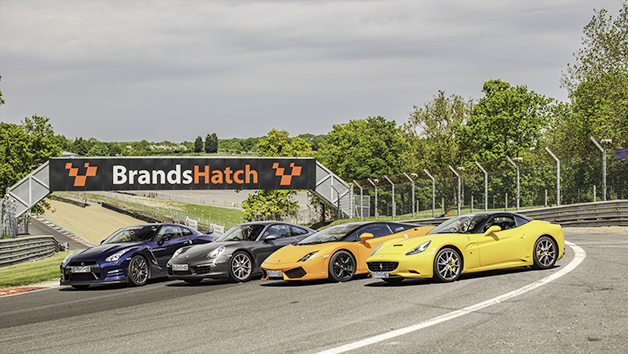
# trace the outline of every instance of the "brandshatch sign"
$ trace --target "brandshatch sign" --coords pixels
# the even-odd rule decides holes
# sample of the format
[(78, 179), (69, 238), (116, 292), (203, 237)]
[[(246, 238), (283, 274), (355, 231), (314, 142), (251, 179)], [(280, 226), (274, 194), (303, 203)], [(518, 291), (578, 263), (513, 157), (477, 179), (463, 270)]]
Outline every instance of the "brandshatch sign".
[(316, 189), (316, 159), (310, 158), (260, 157), (256, 158), (148, 157), (112, 158), (54, 158), (49, 161), (50, 189), (56, 191), (145, 190), (191, 190), (214, 189)]

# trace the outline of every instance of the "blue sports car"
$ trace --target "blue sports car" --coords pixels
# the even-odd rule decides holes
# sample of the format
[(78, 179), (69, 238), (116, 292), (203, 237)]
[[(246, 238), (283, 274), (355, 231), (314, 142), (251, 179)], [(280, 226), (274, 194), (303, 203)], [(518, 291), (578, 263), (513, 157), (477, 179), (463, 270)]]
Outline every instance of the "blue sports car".
[(78, 289), (83, 289), (95, 284), (128, 283), (135, 286), (144, 285), (149, 279), (167, 276), (166, 264), (173, 254), (181, 247), (196, 244), (208, 243), (214, 240), (216, 236), (201, 233), (197, 230), (176, 224), (146, 224), (126, 227), (115, 232), (97, 246), (73, 253), (67, 256), (60, 265), (60, 285), (70, 285)]

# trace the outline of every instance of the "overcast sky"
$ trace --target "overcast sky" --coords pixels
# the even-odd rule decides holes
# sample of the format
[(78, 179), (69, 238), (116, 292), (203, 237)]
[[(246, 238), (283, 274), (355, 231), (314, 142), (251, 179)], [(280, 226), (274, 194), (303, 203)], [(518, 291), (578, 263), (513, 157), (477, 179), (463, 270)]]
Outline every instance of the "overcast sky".
[(402, 125), (414, 108), (432, 100), (439, 90), (479, 100), (484, 81), (499, 79), (566, 102), (566, 90), (560, 88), (559, 80), (568, 63), (574, 63), (573, 53), (581, 47), (582, 30), (597, 9), (606, 8), (615, 18), (622, 0), (462, 1), (150, 1), (68, 1), (0, 0), (0, 89), (7, 104), (0, 106), (1, 122), (16, 123), (35, 114), (48, 117), (57, 134), (109, 141), (192, 141), (211, 132), (222, 138), (265, 136), (270, 129), (287, 130), (292, 137), (302, 133), (327, 134), (335, 124), (378, 115)]

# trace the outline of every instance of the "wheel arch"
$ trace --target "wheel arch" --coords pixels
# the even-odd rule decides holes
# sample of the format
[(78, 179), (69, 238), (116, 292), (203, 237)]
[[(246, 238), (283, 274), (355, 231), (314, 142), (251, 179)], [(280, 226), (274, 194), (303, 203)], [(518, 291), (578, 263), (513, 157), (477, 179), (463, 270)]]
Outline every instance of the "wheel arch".
[(465, 261), (463, 252), (461, 251), (459, 247), (458, 247), (453, 244), (443, 244), (437, 249), (435, 251), (432, 258), (432, 264), (434, 261), (434, 259), (438, 253), (439, 252), (444, 248), (451, 248), (455, 250), (459, 254), (462, 264), (462, 271), (464, 274), (465, 268)]
[(335, 254), (340, 251), (344, 251), (349, 253), (353, 258), (356, 263), (356, 271), (357, 269), (357, 259), (354, 253), (350, 250), (346, 248), (342, 247), (338, 248), (333, 250), (334, 251), (329, 252), (329, 257), (326, 257), (325, 262), (324, 260), (325, 271), (327, 272), (327, 276), (329, 276), (329, 263), (334, 254)]

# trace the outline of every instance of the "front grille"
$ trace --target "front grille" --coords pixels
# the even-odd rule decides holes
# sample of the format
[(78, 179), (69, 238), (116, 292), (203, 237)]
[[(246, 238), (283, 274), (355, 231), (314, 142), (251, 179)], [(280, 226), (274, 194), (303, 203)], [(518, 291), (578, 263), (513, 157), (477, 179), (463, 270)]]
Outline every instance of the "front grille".
[(379, 271), (391, 271), (395, 270), (398, 266), (398, 262), (367, 262), (367, 266), (370, 272)]
[(298, 268), (292, 269), (284, 272), (288, 278), (294, 279), (295, 278), (300, 278), (306, 275), (307, 273), (303, 270), (304, 269), (300, 267)]
[(98, 272), (98, 277), (93, 273), (66, 273), (66, 280), (69, 281), (90, 281), (97, 280), (99, 277), (100, 272), (99, 274)]
[(193, 275), (193, 273), (189, 270), (187, 271), (173, 271), (173, 275), (175, 276), (188, 275)]
[(76, 261), (68, 263), (68, 266), (90, 266), (99, 265), (98, 262), (94, 261)]

